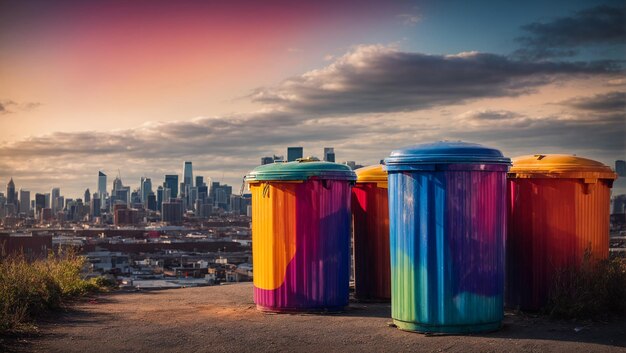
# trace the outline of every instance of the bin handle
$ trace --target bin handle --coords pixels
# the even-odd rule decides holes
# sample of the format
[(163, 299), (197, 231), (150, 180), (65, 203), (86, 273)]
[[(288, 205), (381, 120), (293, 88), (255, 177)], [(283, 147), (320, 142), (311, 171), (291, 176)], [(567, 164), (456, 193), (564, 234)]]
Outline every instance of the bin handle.
[(264, 199), (266, 197), (269, 198), (270, 198), (270, 183), (264, 183), (262, 195)]

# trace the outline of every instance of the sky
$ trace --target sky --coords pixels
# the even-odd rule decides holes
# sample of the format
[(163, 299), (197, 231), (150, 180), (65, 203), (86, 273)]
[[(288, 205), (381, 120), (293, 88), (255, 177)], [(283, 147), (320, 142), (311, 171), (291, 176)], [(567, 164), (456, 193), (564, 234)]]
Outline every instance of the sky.
[(260, 164), (261, 156), (286, 155), (287, 146), (303, 146), (305, 155), (321, 156), (323, 147), (335, 147), (337, 162), (352, 160), (364, 165), (376, 163), (398, 147), (446, 139), (476, 142), (501, 149), (508, 157), (540, 153), (568, 153), (593, 158), (612, 165), (615, 159), (626, 159), (626, 9), (622, 1), (365, 1), (361, 0), (298, 2), (282, 0), (178, 1), (60, 1), (0, 0), (0, 183), (13, 178), (17, 187), (41, 193), (58, 186), (66, 197), (81, 197), (86, 187), (95, 192), (99, 169), (109, 174), (109, 185), (119, 172), (125, 185), (137, 187), (141, 176), (151, 177), (155, 186), (162, 182), (165, 174), (182, 173), (183, 160), (193, 161), (194, 174), (239, 187), (244, 174)]

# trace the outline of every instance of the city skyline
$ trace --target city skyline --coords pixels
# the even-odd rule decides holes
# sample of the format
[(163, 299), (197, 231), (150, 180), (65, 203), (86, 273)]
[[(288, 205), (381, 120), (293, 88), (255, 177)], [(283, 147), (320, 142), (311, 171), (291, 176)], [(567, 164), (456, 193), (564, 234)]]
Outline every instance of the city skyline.
[(119, 168), (125, 180), (139, 180), (143, 175), (153, 179), (179, 169), (179, 162), (193, 159), (195, 172), (237, 186), (245, 173), (258, 165), (259, 158), (291, 146), (300, 146), (323, 160), (322, 146), (335, 146), (337, 161), (353, 160), (365, 165), (376, 163), (394, 149), (411, 144), (447, 139), (477, 142), (500, 148), (509, 157), (540, 153), (571, 153), (609, 163), (626, 157), (626, 79), (623, 62), (625, 9), (620, 1), (571, 1), (508, 3), (483, 3), (403, 1), (323, 1), (308, 3), (235, 1), (224, 3), (189, 1), (84, 2), (64, 0), (52, 4), (44, 1), (5, 2), (0, 5), (0, 109), (0, 180), (16, 179), (27, 191), (44, 190), (59, 185), (71, 195), (79, 195), (88, 187), (94, 191), (93, 171), (103, 171), (111, 178)]

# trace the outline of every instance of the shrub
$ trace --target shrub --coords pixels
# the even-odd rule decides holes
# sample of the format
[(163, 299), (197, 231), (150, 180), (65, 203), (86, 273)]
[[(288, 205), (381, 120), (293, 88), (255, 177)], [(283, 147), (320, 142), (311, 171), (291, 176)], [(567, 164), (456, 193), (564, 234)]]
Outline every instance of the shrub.
[(590, 252), (585, 253), (581, 266), (571, 266), (563, 268), (556, 273), (550, 293), (548, 304), (545, 308), (550, 317), (568, 319), (596, 319), (614, 315), (626, 315), (626, 261), (622, 259), (613, 259), (597, 261), (592, 259)]
[(84, 258), (79, 256), (72, 252), (63, 252), (55, 255), (51, 254), (48, 259), (29, 262), (22, 256), (12, 256), (0, 260), (0, 333), (19, 329), (24, 326), (40, 315), (60, 307), (64, 299), (86, 294), (101, 289), (97, 282), (85, 281), (80, 274), (84, 264)]

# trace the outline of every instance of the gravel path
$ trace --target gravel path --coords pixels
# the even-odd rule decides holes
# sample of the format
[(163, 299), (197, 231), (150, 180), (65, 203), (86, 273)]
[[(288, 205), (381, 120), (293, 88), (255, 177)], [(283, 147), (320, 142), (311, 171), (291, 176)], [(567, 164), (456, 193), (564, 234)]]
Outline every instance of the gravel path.
[(389, 326), (390, 304), (352, 303), (349, 310), (343, 314), (323, 315), (267, 314), (256, 311), (252, 298), (252, 284), (247, 283), (221, 286), (138, 292), (124, 292), (101, 295), (78, 303), (69, 311), (49, 322), (41, 323), (41, 336), (15, 344), (10, 350), (21, 352), (266, 352), (333, 352), (337, 351), (358, 352), (472, 352), (626, 352), (626, 319), (607, 323), (580, 324), (507, 314), (504, 329), (494, 333), (466, 336), (430, 336), (402, 331)]

